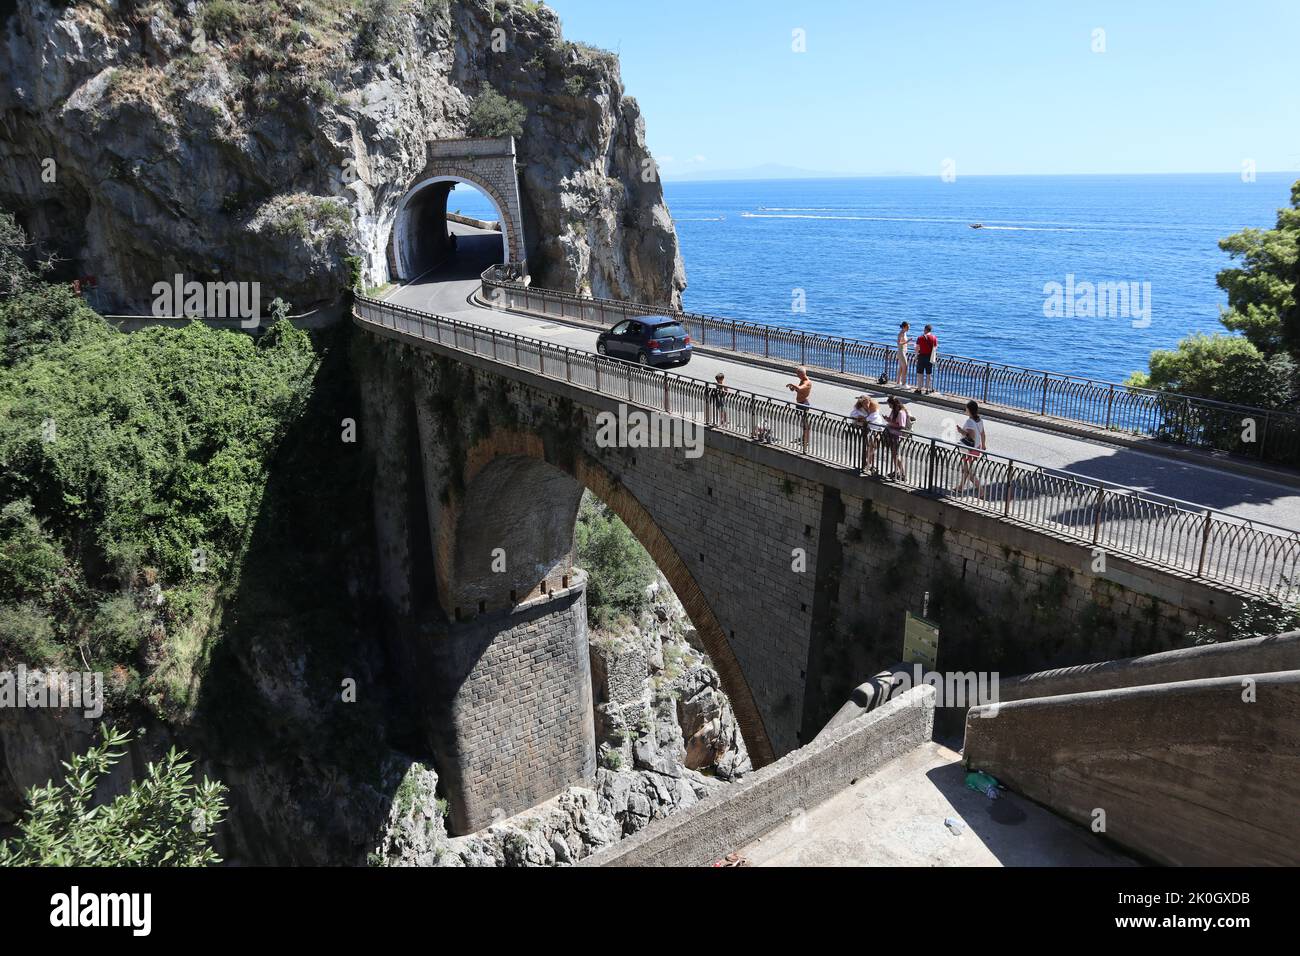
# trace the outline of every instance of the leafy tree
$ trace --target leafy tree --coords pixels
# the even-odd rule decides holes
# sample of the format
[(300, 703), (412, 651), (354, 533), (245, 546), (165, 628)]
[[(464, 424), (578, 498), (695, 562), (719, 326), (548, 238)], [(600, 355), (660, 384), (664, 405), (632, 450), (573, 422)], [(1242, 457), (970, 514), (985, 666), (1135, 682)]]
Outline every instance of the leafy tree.
[(1218, 272), (1217, 283), (1227, 294), (1228, 304), (1219, 319), (1232, 334), (1194, 335), (1182, 340), (1174, 350), (1159, 350), (1151, 353), (1148, 373), (1133, 373), (1126, 384), (1180, 394), (1273, 409), (1292, 409), (1300, 396), (1300, 375), (1296, 374), (1300, 353), (1300, 188), (1300, 180), (1292, 186), (1290, 207), (1279, 210), (1274, 230), (1245, 229), (1221, 240), (1219, 246), (1238, 264)]
[(609, 627), (621, 620), (635, 616), (645, 604), (645, 589), (655, 578), (655, 566), (652, 559), (623, 522), (602, 503), (589, 494), (583, 497), (575, 533), (577, 563), (588, 572), (587, 595), (588, 613), (593, 623), (600, 627)]
[(522, 135), (526, 111), (522, 104), (507, 98), (488, 85), (475, 99), (468, 120), (468, 131), (471, 136), (491, 137), (512, 136), (518, 137)]
[(1298, 252), (1300, 248), (1300, 180), (1292, 186), (1290, 207), (1279, 210), (1275, 228), (1271, 230), (1245, 229), (1220, 241), (1220, 248), (1234, 259), (1241, 261), (1241, 266), (1222, 270), (1217, 277), (1218, 285), (1228, 294), (1228, 308), (1220, 318), (1227, 329), (1240, 332), (1264, 354), (1271, 355), (1285, 349), (1294, 354), (1300, 352), (1300, 317), (1297, 313)]
[(1134, 386), (1152, 388), (1177, 394), (1210, 398), (1220, 401), (1270, 408), (1282, 408), (1291, 404), (1295, 396), (1296, 366), (1288, 354), (1267, 355), (1245, 337), (1225, 334), (1206, 335), (1198, 334), (1181, 340), (1175, 350), (1158, 350), (1151, 353), (1149, 373), (1135, 373), (1126, 383)]
[(173, 747), (162, 760), (148, 765), (144, 780), (133, 780), (129, 791), (107, 804), (92, 806), (97, 787), (124, 755), (132, 735), (102, 725), (101, 742), (65, 764), (68, 773), (63, 784), (32, 788), (28, 793), (29, 810), (18, 826), (19, 836), (0, 844), (0, 866), (202, 866), (222, 862), (210, 845), (211, 835), (226, 813), (225, 785), (205, 778), (198, 786), (191, 781), (192, 762)]

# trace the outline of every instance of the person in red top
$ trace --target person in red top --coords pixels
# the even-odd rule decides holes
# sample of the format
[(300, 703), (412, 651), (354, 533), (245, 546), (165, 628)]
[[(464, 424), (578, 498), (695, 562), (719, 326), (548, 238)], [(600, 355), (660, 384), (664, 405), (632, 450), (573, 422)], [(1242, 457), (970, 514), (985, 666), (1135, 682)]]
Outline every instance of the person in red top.
[(937, 350), (938, 340), (930, 324), (926, 324), (922, 335), (917, 338), (915, 348), (917, 359), (917, 387), (914, 391), (918, 394), (933, 393), (933, 373), (934, 361)]

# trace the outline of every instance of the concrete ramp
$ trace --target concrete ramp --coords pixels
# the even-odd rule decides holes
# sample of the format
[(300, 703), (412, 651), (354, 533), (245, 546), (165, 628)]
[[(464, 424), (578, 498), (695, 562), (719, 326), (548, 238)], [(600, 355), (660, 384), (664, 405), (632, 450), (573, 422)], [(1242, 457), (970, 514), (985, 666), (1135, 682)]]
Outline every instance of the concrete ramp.
[(753, 866), (1128, 866), (1134, 862), (1089, 832), (1024, 799), (1005, 792), (995, 801), (966, 787), (961, 755), (931, 741), (897, 758), (795, 820), (778, 827), (740, 850)]

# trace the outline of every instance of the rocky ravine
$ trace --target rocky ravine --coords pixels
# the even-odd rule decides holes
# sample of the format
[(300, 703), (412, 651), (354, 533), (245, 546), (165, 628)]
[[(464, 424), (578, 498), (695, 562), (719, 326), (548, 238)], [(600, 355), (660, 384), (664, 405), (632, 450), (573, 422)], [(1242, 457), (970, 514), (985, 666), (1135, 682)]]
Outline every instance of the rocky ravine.
[(373, 864), (399, 866), (543, 866), (571, 864), (667, 815), (694, 805), (752, 768), (729, 704), (677, 598), (661, 578), (653, 587), (653, 602), (641, 621), (616, 634), (593, 632), (591, 650), (596, 725), (601, 764), (592, 787), (572, 787), (550, 801), (469, 836), (448, 838), (443, 822), (443, 806), (436, 796), (437, 772), (424, 764), (412, 764), (394, 799), (383, 838), (370, 860)]
[(66, 275), (96, 275), (100, 311), (148, 312), (154, 284), (178, 273), (200, 280), (260, 282), (264, 304), (279, 295), (297, 312), (334, 302), (358, 268), (367, 284), (384, 280), (386, 247), (397, 204), (424, 165), (426, 140), (466, 136), (472, 99), (490, 86), (526, 107), (527, 117), (518, 144), (529, 265), (539, 285), (677, 305), (685, 282), (676, 237), (657, 179), (641, 175), (649, 159), (638, 105), (622, 89), (616, 56), (563, 40), (557, 15), (540, 4), (487, 0), (371, 0), (353, 5), (311, 0), (176, 2), (172, 0), (31, 0), (0, 24), (0, 173), (0, 200), (34, 236), (64, 256)]

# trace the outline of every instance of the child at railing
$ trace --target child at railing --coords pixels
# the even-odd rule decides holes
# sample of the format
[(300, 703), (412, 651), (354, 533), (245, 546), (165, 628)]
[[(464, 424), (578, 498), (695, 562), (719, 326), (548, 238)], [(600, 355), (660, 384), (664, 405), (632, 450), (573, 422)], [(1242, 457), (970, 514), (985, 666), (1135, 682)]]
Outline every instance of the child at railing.
[(715, 386), (711, 391), (710, 400), (714, 415), (714, 424), (718, 427), (725, 428), (728, 424), (728, 414), (726, 408), (726, 396), (730, 389), (724, 384), (725, 376), (720, 372), (715, 375)]

